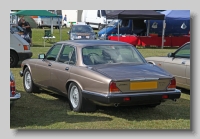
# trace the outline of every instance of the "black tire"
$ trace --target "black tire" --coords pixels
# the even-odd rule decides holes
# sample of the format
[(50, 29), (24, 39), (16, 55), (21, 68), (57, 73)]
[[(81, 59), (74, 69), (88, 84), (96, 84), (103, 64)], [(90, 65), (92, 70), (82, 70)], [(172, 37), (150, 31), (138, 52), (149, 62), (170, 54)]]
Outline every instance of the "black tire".
[(12, 51), (10, 51), (10, 67), (12, 68), (17, 66), (19, 61), (18, 55), (14, 52)]
[(31, 73), (29, 69), (27, 68), (29, 67), (25, 68), (23, 76), (23, 84), (24, 88), (27, 93), (39, 93), (40, 92), (39, 87), (35, 85), (32, 79)]
[[(68, 91), (68, 95), (69, 103), (71, 110), (72, 110), (76, 112), (92, 112), (96, 110), (96, 105), (83, 97), (82, 94), (82, 90), (80, 88), (76, 83), (72, 82), (69, 87)], [(74, 90), (76, 93), (78, 94), (74, 94)]]

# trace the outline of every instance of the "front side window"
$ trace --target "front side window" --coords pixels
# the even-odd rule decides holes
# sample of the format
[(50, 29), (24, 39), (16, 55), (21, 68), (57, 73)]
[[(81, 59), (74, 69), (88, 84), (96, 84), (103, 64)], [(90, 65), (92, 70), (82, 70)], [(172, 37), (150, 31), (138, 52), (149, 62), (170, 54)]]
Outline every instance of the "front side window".
[(58, 55), (61, 48), (62, 44), (57, 44), (55, 45), (50, 49), (46, 55), (46, 59), (50, 60), (55, 61)]
[(137, 51), (131, 46), (122, 46), (118, 45), (112, 46), (114, 45), (109, 46), (105, 45), (107, 46), (88, 46), (83, 48), (82, 51), (83, 63), (86, 65), (90, 65), (107, 64), (111, 64), (124, 63), (128, 63), (141, 64), (145, 62), (143, 58), (139, 55), (138, 51)]
[(106, 11), (105, 10), (101, 10), (101, 15), (105, 17), (106, 17)]
[(190, 44), (191, 43), (187, 44), (184, 46), (179, 50), (175, 53), (175, 57), (189, 58), (190, 58)]
[(129, 20), (125, 19), (127, 20), (122, 20), (121, 25), (121, 27), (128, 27), (129, 23)]

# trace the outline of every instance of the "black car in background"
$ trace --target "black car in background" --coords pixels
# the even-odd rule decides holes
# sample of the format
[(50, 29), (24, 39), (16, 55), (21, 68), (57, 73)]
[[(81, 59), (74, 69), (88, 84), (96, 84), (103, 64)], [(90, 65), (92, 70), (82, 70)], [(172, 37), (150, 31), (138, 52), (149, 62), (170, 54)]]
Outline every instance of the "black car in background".
[(96, 38), (96, 34), (92, 28), (91, 26), (87, 25), (73, 25), (68, 33), (69, 35), (69, 40), (95, 40)]

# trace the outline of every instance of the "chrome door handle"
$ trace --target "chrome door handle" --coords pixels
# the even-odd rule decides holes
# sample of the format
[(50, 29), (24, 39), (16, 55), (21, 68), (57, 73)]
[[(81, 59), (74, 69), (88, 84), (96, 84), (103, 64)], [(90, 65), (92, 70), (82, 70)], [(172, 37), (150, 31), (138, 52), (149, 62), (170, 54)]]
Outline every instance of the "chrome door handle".
[(69, 70), (68, 66), (67, 68), (66, 66), (65, 70)]
[(51, 66), (53, 64), (49, 63), (48, 66)]

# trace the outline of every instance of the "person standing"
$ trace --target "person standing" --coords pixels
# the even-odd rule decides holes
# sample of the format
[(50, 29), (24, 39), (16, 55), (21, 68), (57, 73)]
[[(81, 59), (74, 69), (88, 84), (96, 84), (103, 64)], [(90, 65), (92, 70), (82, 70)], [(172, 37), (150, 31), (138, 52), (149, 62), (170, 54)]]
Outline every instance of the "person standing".
[(22, 22), (23, 19), (24, 21), (24, 16), (21, 16), (18, 22), (18, 25), (19, 27)]
[(23, 28), (24, 30), (25, 28), (26, 33), (29, 35), (30, 39), (30, 44), (32, 47), (32, 32), (31, 27), (29, 23), (30, 22), (25, 21), (24, 17), (23, 19), (22, 17), (20, 24), (19, 22), (19, 26)]
[(63, 23), (63, 28), (64, 26), (67, 27), (67, 15), (65, 15), (63, 19), (64, 25)]

